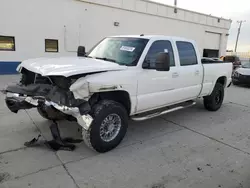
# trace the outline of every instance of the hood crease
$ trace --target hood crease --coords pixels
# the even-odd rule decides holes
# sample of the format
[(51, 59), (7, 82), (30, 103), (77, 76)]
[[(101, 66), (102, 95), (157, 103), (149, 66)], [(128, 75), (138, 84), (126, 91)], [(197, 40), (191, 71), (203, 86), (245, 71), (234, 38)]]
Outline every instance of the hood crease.
[(43, 76), (63, 76), (67, 77), (81, 74), (97, 72), (123, 70), (128, 68), (112, 62), (111, 62), (89, 58), (81, 57), (64, 57), (60, 58), (43, 58), (26, 60), (21, 63), (18, 67), (17, 70), (19, 71), (22, 67), (27, 69), (28, 70), (42, 75)]

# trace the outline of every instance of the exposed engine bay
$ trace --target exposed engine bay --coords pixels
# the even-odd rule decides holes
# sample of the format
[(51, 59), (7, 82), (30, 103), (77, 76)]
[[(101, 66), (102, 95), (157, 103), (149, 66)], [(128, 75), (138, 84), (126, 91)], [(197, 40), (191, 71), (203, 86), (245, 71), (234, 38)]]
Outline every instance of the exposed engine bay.
[[(90, 105), (88, 101), (83, 99), (75, 99), (73, 92), (69, 88), (77, 79), (85, 75), (79, 75), (66, 78), (62, 76), (54, 76), (46, 77), (39, 75), (41, 74), (34, 73), (22, 67), (21, 74), (21, 78), (20, 82), (16, 85), (11, 85), (6, 88), (4, 92), (6, 93), (6, 104), (10, 111), (17, 113), (20, 109), (26, 109), (37, 108), (39, 113), (44, 117), (53, 121), (50, 127), (51, 132), (53, 140), (49, 141), (45, 141), (43, 144), (54, 150), (71, 150), (71, 151), (75, 149), (74, 140), (70, 138), (61, 139), (60, 133), (56, 119), (64, 119), (72, 121), (77, 121), (82, 128), (87, 131), (92, 123), (93, 119), (89, 114), (91, 109)], [(25, 146), (30, 147), (35, 146), (41, 136), (40, 134), (39, 136), (24, 144)], [(81, 140), (76, 142), (81, 142)]]
[(8, 107), (12, 112), (16, 113), (22, 109), (27, 109), (48, 106), (64, 114), (66, 119), (74, 117), (80, 125), (87, 129), (92, 118), (88, 114), (91, 109), (88, 101), (81, 99), (75, 99), (73, 92), (69, 90), (70, 86), (80, 77), (84, 77), (81, 75), (66, 78), (62, 76), (55, 76), (45, 77), (38, 74), (32, 72), (22, 67), (21, 74), (21, 79), (19, 84), (15, 85), (8, 86), (5, 91), (6, 93), (6, 103)]

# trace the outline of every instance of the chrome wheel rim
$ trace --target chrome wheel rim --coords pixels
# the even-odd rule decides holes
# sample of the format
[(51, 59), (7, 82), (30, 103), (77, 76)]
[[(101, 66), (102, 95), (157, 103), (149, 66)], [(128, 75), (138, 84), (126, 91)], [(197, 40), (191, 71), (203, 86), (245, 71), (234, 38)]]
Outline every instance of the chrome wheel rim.
[(115, 114), (109, 114), (102, 122), (100, 128), (100, 136), (103, 141), (108, 142), (109, 142), (116, 138), (116, 137), (119, 133), (121, 128), (121, 119), (119, 115)]

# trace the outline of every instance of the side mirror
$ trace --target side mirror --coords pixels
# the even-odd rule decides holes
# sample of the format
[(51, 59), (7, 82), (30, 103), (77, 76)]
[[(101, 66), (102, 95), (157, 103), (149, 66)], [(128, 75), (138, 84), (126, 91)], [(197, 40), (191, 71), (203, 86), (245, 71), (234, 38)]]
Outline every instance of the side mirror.
[(145, 69), (149, 69), (150, 67), (150, 61), (146, 59), (145, 60), (143, 63), (142, 68)]
[(169, 71), (170, 69), (170, 58), (169, 53), (163, 52), (162, 52), (158, 54), (157, 55), (155, 64), (157, 72), (158, 71)]
[(86, 54), (85, 47), (83, 46), (79, 46), (77, 52), (77, 56), (80, 57), (84, 57)]

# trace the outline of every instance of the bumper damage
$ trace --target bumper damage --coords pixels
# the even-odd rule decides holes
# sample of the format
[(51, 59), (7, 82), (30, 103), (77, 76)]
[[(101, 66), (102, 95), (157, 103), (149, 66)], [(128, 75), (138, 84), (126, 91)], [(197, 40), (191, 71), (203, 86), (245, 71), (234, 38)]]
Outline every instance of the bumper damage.
[(7, 107), (13, 112), (16, 113), (20, 110), (25, 109), (29, 109), (38, 107), (40, 105), (44, 105), (51, 106), (63, 113), (67, 115), (72, 116), (77, 120), (78, 124), (84, 128), (84, 129), (88, 130), (93, 120), (93, 118), (88, 114), (90, 111), (90, 106), (88, 102), (84, 100), (80, 99), (75, 99), (73, 93), (68, 90), (64, 90), (52, 85), (46, 84), (31, 84), (26, 86), (20, 85), (8, 86), (5, 91), (6, 95), (6, 99), (5, 99)]
[(239, 76), (235, 76), (233, 77), (233, 81), (239, 83), (239, 84), (243, 84), (250, 85), (250, 76), (240, 75)]

